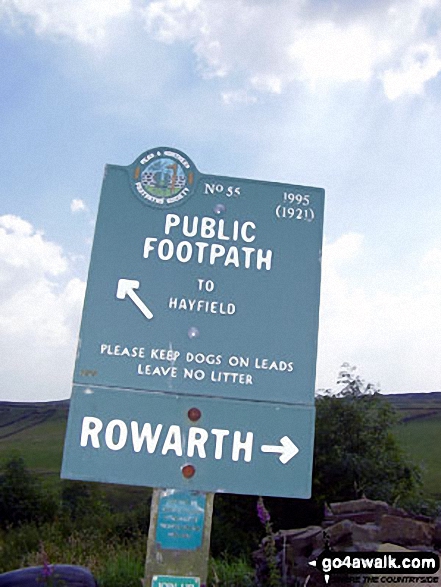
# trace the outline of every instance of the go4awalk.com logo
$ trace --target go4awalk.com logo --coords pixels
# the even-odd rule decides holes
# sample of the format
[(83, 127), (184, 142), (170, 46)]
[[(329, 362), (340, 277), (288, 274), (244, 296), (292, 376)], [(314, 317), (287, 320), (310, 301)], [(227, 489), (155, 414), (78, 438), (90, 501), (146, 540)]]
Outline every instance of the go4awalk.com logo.
[(438, 583), (439, 576), (434, 576), (440, 568), (440, 560), (437, 554), (429, 552), (358, 552), (354, 553), (336, 552), (325, 549), (316, 560), (308, 563), (323, 572), (326, 583), (338, 576), (338, 582), (365, 583)]

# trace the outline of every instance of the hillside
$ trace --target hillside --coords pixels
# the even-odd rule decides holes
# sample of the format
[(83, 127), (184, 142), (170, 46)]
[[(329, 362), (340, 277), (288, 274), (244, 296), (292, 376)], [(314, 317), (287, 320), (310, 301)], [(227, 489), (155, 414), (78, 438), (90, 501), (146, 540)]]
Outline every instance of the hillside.
[(434, 392), (430, 393), (416, 393), (394, 394), (385, 395), (384, 397), (398, 410), (403, 421), (405, 422), (417, 419), (435, 416), (441, 414), (441, 392)]
[(28, 403), (0, 402), (0, 458), (4, 458), (12, 452), (20, 453), (25, 457), (27, 465), (37, 472), (44, 474), (58, 474), (61, 466), (63, 442), (65, 433), (69, 404), (69, 400), (57, 402)]

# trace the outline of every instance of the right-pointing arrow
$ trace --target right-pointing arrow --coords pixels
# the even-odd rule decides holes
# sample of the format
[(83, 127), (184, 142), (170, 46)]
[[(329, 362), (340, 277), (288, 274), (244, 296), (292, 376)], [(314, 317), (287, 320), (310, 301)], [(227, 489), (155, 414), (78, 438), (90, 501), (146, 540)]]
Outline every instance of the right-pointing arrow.
[(279, 460), (284, 464), (288, 463), (299, 451), (299, 449), (292, 441), (288, 436), (283, 436), (280, 441), (281, 445), (261, 445), (261, 452), (274, 453), (280, 453)]

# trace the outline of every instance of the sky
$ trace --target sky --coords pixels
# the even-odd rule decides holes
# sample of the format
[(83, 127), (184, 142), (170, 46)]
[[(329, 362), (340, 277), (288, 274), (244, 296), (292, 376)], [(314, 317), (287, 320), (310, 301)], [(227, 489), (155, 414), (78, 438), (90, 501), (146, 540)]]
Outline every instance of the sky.
[(144, 151), (163, 144), (185, 151), (201, 172), (322, 187), (326, 192), (321, 306), (316, 388), (333, 388), (341, 363), (353, 364), (362, 378), (379, 386), (384, 393), (441, 391), (441, 2), (436, 0), (111, 0), (0, 0), (0, 401), (43, 401), (69, 398), (95, 219), (105, 163), (129, 165)]

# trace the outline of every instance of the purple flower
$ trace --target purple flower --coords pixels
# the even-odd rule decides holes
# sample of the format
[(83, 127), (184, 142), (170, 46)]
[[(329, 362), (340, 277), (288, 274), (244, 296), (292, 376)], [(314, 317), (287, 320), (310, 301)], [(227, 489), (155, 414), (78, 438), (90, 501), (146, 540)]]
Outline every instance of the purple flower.
[(270, 522), (270, 515), (264, 504), (263, 499), (262, 497), (259, 497), (257, 503), (257, 514), (260, 521), (263, 525), (265, 525)]
[(53, 574), (54, 570), (53, 566), (51, 565), (45, 560), (43, 563), (42, 576), (46, 579), (48, 578)]
[(42, 576), (46, 582), (48, 578), (52, 576), (54, 572), (54, 568), (53, 565), (50, 565), (46, 551), (45, 551), (43, 546), (41, 546), (42, 562), (43, 563)]

